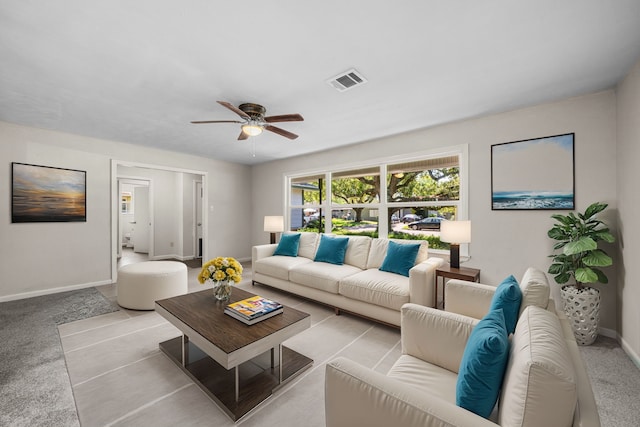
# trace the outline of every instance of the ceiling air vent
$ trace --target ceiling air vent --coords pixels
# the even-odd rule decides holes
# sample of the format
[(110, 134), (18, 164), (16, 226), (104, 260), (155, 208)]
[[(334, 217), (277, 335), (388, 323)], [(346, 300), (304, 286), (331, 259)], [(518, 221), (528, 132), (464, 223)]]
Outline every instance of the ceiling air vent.
[(340, 92), (343, 92), (350, 89), (363, 84), (367, 82), (366, 78), (364, 78), (356, 69), (351, 69), (336, 76), (326, 81), (333, 87)]

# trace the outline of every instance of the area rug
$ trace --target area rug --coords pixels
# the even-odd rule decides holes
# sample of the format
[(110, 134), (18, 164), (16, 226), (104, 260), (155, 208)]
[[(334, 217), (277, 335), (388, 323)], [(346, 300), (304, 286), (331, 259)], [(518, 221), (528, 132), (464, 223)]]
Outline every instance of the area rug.
[(0, 362), (0, 426), (79, 426), (75, 403), (72, 392), (57, 327), (60, 324), (117, 311), (118, 307), (108, 300), (95, 287), (79, 290), (7, 302), (0, 303)]

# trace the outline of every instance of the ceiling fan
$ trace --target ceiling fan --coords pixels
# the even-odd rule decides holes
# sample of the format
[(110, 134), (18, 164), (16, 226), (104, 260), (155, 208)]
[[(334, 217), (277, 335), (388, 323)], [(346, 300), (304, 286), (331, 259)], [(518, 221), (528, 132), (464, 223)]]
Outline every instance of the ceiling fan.
[(244, 120), (220, 120), (198, 121), (191, 121), (192, 124), (227, 123), (242, 123), (242, 130), (237, 140), (244, 140), (251, 136), (259, 135), (264, 129), (273, 132), (290, 139), (296, 139), (298, 135), (272, 125), (271, 123), (283, 122), (302, 121), (305, 119), (299, 114), (289, 114), (265, 117), (266, 109), (262, 105), (251, 103), (244, 103), (236, 107), (227, 102), (221, 101), (216, 101), (220, 104), (240, 116)]

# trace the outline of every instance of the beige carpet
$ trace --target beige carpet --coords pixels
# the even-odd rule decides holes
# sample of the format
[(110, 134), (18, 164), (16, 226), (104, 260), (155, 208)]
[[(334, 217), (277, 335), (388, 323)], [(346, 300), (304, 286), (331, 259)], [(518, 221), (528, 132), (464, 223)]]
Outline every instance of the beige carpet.
[(580, 347), (581, 354), (585, 363), (592, 385), (603, 427), (630, 426), (640, 426), (640, 404), (638, 400), (640, 396), (640, 371), (622, 349), (615, 339), (599, 336), (594, 345)]
[(65, 365), (65, 360), (60, 342), (57, 325), (112, 312), (117, 312), (119, 308), (94, 288), (78, 290), (0, 303), (0, 404), (0, 426), (26, 426), (30, 427), (43, 426), (62, 426), (69, 427), (79, 425), (76, 409)]

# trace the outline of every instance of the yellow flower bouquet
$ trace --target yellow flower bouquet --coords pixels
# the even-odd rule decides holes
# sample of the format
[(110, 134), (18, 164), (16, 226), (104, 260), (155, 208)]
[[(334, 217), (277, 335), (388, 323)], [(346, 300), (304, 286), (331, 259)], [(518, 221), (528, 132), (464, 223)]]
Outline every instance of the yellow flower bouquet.
[(204, 284), (210, 282), (214, 285), (214, 294), (218, 300), (228, 300), (231, 293), (231, 285), (241, 282), (243, 269), (240, 263), (232, 257), (218, 257), (208, 261), (204, 264), (198, 277), (199, 283)]

